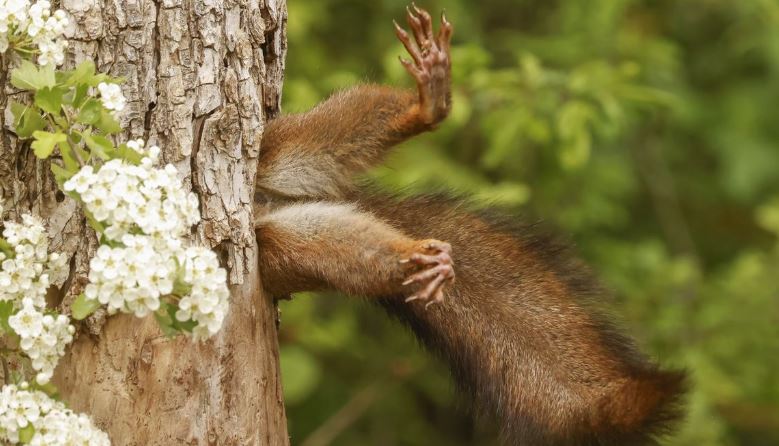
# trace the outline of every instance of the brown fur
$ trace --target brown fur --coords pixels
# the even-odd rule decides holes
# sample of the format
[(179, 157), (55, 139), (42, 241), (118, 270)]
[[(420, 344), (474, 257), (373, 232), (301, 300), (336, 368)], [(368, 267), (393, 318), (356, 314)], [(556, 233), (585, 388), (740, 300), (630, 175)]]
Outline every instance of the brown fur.
[[(449, 363), (458, 386), (468, 396), (475, 411), (486, 418), (498, 418), (506, 443), (528, 445), (651, 445), (655, 434), (662, 433), (680, 414), (677, 403), (684, 390), (684, 374), (660, 370), (635, 349), (634, 343), (614, 329), (597, 305), (602, 292), (592, 282), (585, 266), (533, 229), (513, 223), (512, 219), (465, 211), (466, 204), (434, 195), (406, 200), (353, 192), (352, 176), (379, 162), (389, 146), (435, 126), (450, 109), (448, 43), (452, 28), (445, 21), (433, 44), (430, 16), (419, 10), (408, 18), (418, 45), (429, 49), (422, 53), (402, 30), (396, 31), (416, 63), (403, 63), (417, 82), (418, 94), (379, 86), (361, 86), (335, 95), (308, 113), (283, 117), (270, 122), (263, 141), (257, 179), (258, 202), (257, 235), (261, 251), (260, 270), (268, 291), (278, 296), (302, 290), (332, 289), (373, 298), (406, 323), (427, 347)], [(409, 274), (451, 268), (448, 252), (439, 252), (433, 265), (401, 262), (430, 252), (430, 237), (451, 243), (457, 278), (452, 286), (450, 276), (434, 275), (416, 284), (402, 285)], [(403, 301), (413, 295), (430, 302), (445, 289), (445, 303), (427, 308), (423, 303)], [(441, 284), (426, 296), (418, 292), (437, 278)]]
[(458, 278), (448, 293), (446, 305), (427, 309), (406, 305), (396, 295), (382, 299), (382, 305), (410, 326), (424, 344), (450, 363), (458, 386), (470, 397), (477, 412), (487, 418), (498, 417), (505, 437), (510, 444), (547, 445), (628, 445), (653, 444), (652, 435), (663, 433), (669, 422), (680, 416), (678, 400), (684, 389), (683, 373), (661, 371), (636, 350), (633, 343), (612, 327), (598, 308), (597, 298), (603, 294), (592, 282), (584, 267), (532, 228), (495, 222), (493, 218), (466, 212), (462, 203), (436, 196), (397, 201), (368, 195), (359, 200), (378, 217), (388, 219), (412, 237), (430, 236), (451, 242)]
[[(350, 204), (313, 202), (305, 202), (283, 207), (258, 218), (256, 222), (258, 242), (261, 247), (260, 269), (268, 291), (277, 296), (299, 291), (335, 289), (351, 294), (368, 296), (400, 294), (404, 292), (402, 284), (411, 267), (400, 264), (399, 260), (406, 258), (419, 249), (421, 243), (414, 240), (368, 213), (360, 211)], [(327, 260), (322, 256), (327, 252)]]
[[(353, 172), (364, 170), (380, 161), (386, 148), (431, 127), (419, 122), (416, 98), (412, 92), (382, 86), (366, 85), (337, 93), (308, 113), (283, 116), (271, 121), (264, 137), (259, 163), (265, 170), (258, 170), (257, 184), (260, 192), (298, 198), (324, 198), (341, 195), (351, 187), (351, 177)], [(353, 156), (356, 151), (361, 156)]]

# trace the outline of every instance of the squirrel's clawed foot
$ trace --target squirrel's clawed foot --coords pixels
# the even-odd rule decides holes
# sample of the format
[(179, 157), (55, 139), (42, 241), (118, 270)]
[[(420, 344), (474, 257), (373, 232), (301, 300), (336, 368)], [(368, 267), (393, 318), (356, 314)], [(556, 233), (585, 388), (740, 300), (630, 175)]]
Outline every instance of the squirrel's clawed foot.
[(447, 243), (437, 240), (425, 240), (418, 243), (417, 248), (407, 259), (403, 259), (400, 263), (411, 263), (423, 268), (410, 276), (404, 281), (402, 285), (409, 285), (413, 283), (421, 284), (419, 290), (407, 298), (406, 302), (417, 300), (427, 301), (425, 308), (444, 301), (444, 289), (454, 281), (455, 276), (451, 254), (451, 246)]
[(433, 126), (445, 118), (451, 109), (450, 70), (451, 72), (450, 44), (453, 28), (442, 12), (441, 19), (441, 28), (436, 36), (433, 31), (432, 19), (429, 13), (412, 3), (412, 7), (407, 9), (407, 20), (415, 40), (413, 42), (408, 33), (395, 22), (396, 34), (414, 61), (400, 58), (400, 62), (416, 81), (419, 92), (420, 102), (420, 116), (426, 124)]

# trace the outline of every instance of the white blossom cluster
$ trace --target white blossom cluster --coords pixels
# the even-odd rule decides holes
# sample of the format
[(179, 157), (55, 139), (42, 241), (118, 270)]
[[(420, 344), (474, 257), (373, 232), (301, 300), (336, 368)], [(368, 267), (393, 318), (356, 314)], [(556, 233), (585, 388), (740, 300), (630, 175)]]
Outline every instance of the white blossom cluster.
[(38, 48), (38, 63), (43, 66), (50, 64), (59, 65), (64, 61), (64, 53), (67, 46), (67, 39), (61, 38), (68, 23), (67, 14), (62, 10), (51, 11), (51, 3), (46, 0), (40, 0), (32, 4), (27, 0), (0, 0), (0, 52), (5, 52), (9, 45), (9, 41), (30, 41)]
[(19, 444), (21, 440), (20, 436), (22, 431), (32, 426), (34, 433), (28, 444), (34, 446), (110, 446), (110, 441), (107, 434), (98, 429), (86, 415), (75, 413), (67, 408), (60, 402), (53, 400), (41, 391), (27, 390), (27, 385), (23, 382), (20, 386), (14, 385), (5, 385), (0, 391), (0, 444)]
[(175, 315), (176, 319), (180, 321), (193, 320), (199, 324), (193, 329), (193, 337), (197, 339), (205, 339), (216, 333), (221, 327), (223, 320), (227, 313), (229, 302), (229, 292), (226, 286), (226, 271), (220, 267), (215, 253), (207, 248), (197, 246), (188, 248), (184, 251), (183, 260), (183, 282), (192, 287), (190, 293), (182, 298), (178, 303), (179, 308)]
[(109, 313), (119, 312), (134, 313), (138, 318), (158, 310), (161, 305), (161, 298), (168, 297), (179, 306), (175, 318), (181, 322), (194, 321), (193, 338), (205, 339), (218, 331), (227, 312), (229, 293), (226, 283), (226, 272), (219, 265), (216, 255), (210, 250), (200, 247), (185, 247), (183, 237), (200, 218), (197, 197), (194, 193), (187, 193), (181, 186), (175, 167), (170, 164), (161, 169), (154, 167), (160, 151), (155, 145), (145, 149), (143, 140), (134, 140), (126, 145), (144, 156), (139, 166), (117, 159), (104, 163), (97, 172), (90, 166), (85, 166), (64, 184), (64, 189), (79, 196), (94, 219), (105, 225), (104, 235), (111, 243), (100, 246), (90, 264), (89, 283), (84, 290), (85, 296), (107, 306)]
[(20, 338), (19, 348), (31, 359), (33, 369), (37, 371), (36, 380), (40, 385), (49, 381), (59, 359), (64, 353), (65, 348), (73, 339), (74, 329), (67, 316), (55, 316), (44, 314), (46, 305), (45, 296), (52, 281), (57, 281), (67, 274), (66, 258), (56, 253), (48, 254), (48, 238), (40, 220), (30, 215), (23, 215), (21, 224), (9, 221), (4, 222), (3, 237), (13, 251), (10, 256), (0, 252), (0, 301), (11, 301), (17, 313), (9, 318), (9, 325)]
[(49, 382), (59, 359), (65, 352), (65, 347), (72, 342), (75, 329), (69, 322), (69, 318), (64, 315), (43, 314), (40, 309), (35, 307), (30, 299), (24, 299), (23, 308), (14, 315), (9, 318), (9, 325), (20, 337), (19, 347), (30, 358), (33, 369), (37, 371), (36, 380), (39, 384), (45, 384)]
[(98, 300), (102, 304), (107, 306), (107, 310), (112, 314), (118, 311), (131, 312), (138, 317), (142, 317), (160, 308), (160, 297), (169, 294), (173, 291), (173, 281), (177, 268), (175, 260), (167, 255), (160, 255), (162, 250), (158, 239), (145, 235), (125, 235), (122, 239), (123, 247), (100, 246), (90, 263), (89, 283), (85, 290), (85, 297)]
[(26, 298), (31, 299), (36, 307), (45, 307), (45, 298), (46, 292), (52, 282), (56, 282), (67, 276), (67, 259), (57, 253), (48, 254), (48, 239), (44, 228), (40, 220), (26, 213), (22, 218), (22, 223), (8, 221), (4, 222), (3, 236), (13, 251), (10, 257), (0, 251), (0, 301), (13, 301), (16, 309), (21, 307), (22, 299)]
[(113, 112), (121, 112), (125, 107), (126, 103), (126, 99), (123, 94), (119, 85), (118, 84), (101, 82), (97, 86), (103, 106), (107, 109)]
[(163, 169), (153, 167), (159, 155), (160, 149), (154, 145), (147, 150), (140, 149), (143, 145), (142, 140), (129, 141), (128, 146), (145, 155), (140, 165), (137, 166), (119, 159), (110, 160), (97, 171), (91, 166), (85, 166), (64, 184), (65, 191), (78, 194), (88, 210), (97, 221), (106, 223), (105, 234), (110, 240), (118, 241), (125, 235), (139, 229), (145, 234), (153, 236), (179, 237), (185, 234), (191, 226), (199, 221), (198, 199), (194, 193), (188, 193), (182, 188), (175, 167), (169, 164)]

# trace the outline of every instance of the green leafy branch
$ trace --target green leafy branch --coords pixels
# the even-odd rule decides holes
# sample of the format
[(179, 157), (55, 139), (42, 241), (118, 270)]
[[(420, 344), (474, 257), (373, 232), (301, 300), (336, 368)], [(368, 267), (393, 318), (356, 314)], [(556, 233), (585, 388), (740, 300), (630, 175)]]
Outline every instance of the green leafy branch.
[(97, 73), (93, 61), (84, 61), (72, 70), (57, 70), (51, 65), (40, 67), (24, 59), (11, 73), (11, 84), (18, 89), (30, 92), (33, 98), (32, 103), (11, 102), (10, 106), (14, 119), (14, 132), (22, 139), (30, 139), (34, 154), (41, 159), (47, 159), (57, 151), (61, 159), (61, 164), (52, 163), (52, 170), (60, 187), (83, 166), (114, 158), (122, 158), (137, 164), (141, 158), (139, 154), (126, 146), (115, 147), (109, 136), (121, 132), (121, 126), (113, 115), (92, 92), (101, 82), (118, 83), (121, 79), (113, 78), (104, 73)]

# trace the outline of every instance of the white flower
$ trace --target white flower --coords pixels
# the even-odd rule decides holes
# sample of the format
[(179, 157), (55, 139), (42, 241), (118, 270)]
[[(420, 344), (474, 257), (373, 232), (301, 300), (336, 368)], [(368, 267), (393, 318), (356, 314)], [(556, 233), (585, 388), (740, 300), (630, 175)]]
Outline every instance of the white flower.
[(28, 16), (29, 2), (26, 0), (9, 0), (5, 2), (7, 17), (11, 23), (23, 23), (27, 21)]
[(114, 111), (121, 111), (125, 108), (126, 100), (119, 86), (120, 85), (102, 82), (97, 87), (100, 93), (103, 105), (106, 109)]
[[(107, 197), (108, 191), (104, 182), (97, 182), (91, 186), (82, 193), (81, 196), (82, 201), (87, 204), (90, 211), (93, 209), (89, 207), (90, 204), (93, 208), (99, 209), (102, 204), (103, 200)], [(98, 204), (92, 204), (97, 200)], [(102, 221), (104, 219), (97, 219)]]
[(110, 446), (110, 441), (107, 435), (98, 429), (87, 416), (75, 413), (65, 407), (63, 403), (51, 399), (44, 392), (28, 390), (26, 382), (19, 386), (13, 385), (4, 385), (0, 391), (0, 444), (18, 444), (20, 430), (31, 424), (35, 432), (28, 444), (38, 446)]
[(61, 41), (43, 41), (38, 44), (40, 53), (38, 57), (38, 62), (41, 66), (45, 66), (49, 64), (60, 65), (64, 62), (64, 52), (67, 46), (67, 42), (63, 40)]
[(46, 292), (52, 282), (60, 283), (67, 267), (67, 260), (57, 255), (48, 256), (48, 239), (40, 220), (30, 215), (24, 214), (21, 224), (11, 221), (4, 222), (3, 236), (14, 251), (14, 258), (6, 258), (5, 254), (0, 257), (0, 301), (13, 301), (16, 309), (21, 308), (22, 299), (29, 298), (37, 308), (45, 306), (45, 298)]
[[(47, 65), (51, 63), (59, 65), (64, 61), (64, 51), (67, 46), (67, 42), (62, 36), (68, 23), (67, 14), (61, 10), (56, 10), (52, 15), (50, 2), (43, 0), (30, 5), (29, 0), (2, 0), (0, 4), (0, 53), (8, 49), (9, 41), (13, 41), (25, 49), (34, 44), (39, 51), (38, 60), (39, 65)], [(9, 32), (13, 34), (9, 39)]]
[(24, 308), (15, 315), (9, 318), (9, 324), (19, 336), (23, 338), (40, 336), (43, 328), (43, 315), (36, 310), (29, 299), (25, 299), (25, 303)]
[(46, 314), (46, 294), (52, 281), (64, 281), (68, 271), (67, 258), (57, 253), (48, 253), (48, 238), (40, 220), (30, 215), (24, 214), (21, 224), (11, 221), (4, 222), (4, 236), (14, 252), (14, 258), (3, 258), (0, 264), (0, 301), (9, 301), (13, 303), (13, 309), (8, 321), (10, 327), (19, 337), (19, 349), (30, 358), (33, 369), (37, 372), (36, 381), (42, 384), (48, 382), (52, 375), (58, 360), (65, 352), (65, 348), (72, 340), (74, 330), (66, 316)]
[[(189, 227), (199, 221), (198, 201), (196, 195), (182, 189), (175, 166), (168, 165), (163, 169), (154, 168), (150, 161), (137, 166), (116, 158), (106, 163), (96, 172), (86, 166), (65, 184), (65, 189), (79, 194), (87, 209), (97, 221), (106, 223), (106, 236), (113, 241), (132, 231), (132, 226), (137, 226), (143, 233), (156, 236), (163, 234), (173, 237), (178, 237), (187, 233)], [(141, 149), (143, 140), (131, 140), (126, 144), (131, 148), (140, 152), (156, 153), (160, 150), (153, 145), (149, 150)]]
[[(126, 142), (127, 147), (145, 156), (138, 166), (121, 159), (113, 159), (103, 164), (99, 169), (83, 168), (66, 183), (65, 189), (79, 194), (88, 212), (105, 227), (103, 235), (110, 244), (101, 245), (90, 263), (89, 283), (85, 289), (85, 297), (105, 305), (109, 315), (118, 312), (132, 313), (139, 317), (158, 310), (162, 304), (161, 299), (177, 307), (177, 320), (196, 322), (193, 338), (200, 339), (213, 335), (220, 328), (228, 309), (229, 293), (227, 287), (225, 270), (219, 267), (217, 256), (205, 247), (184, 247), (183, 237), (188, 234), (191, 226), (200, 220), (198, 196), (183, 188), (176, 168), (171, 163), (160, 169), (154, 166), (160, 151), (155, 145), (144, 149), (144, 140), (137, 139)], [(102, 84), (99, 88), (104, 101), (112, 101), (111, 96), (119, 89), (115, 84)], [(0, 276), (0, 283), (8, 280)]]
[(45, 384), (50, 380), (59, 358), (65, 353), (65, 347), (72, 341), (75, 330), (73, 326), (69, 324), (69, 318), (63, 315), (54, 316), (50, 315), (45, 315), (38, 309), (34, 305), (31, 299), (24, 299), (24, 308), (9, 318), (9, 324), (20, 337), (19, 347), (31, 360), (32, 367), (37, 371), (36, 381), (40, 384)]
[(160, 147), (153, 145), (148, 148), (147, 153), (148, 159), (153, 163), (157, 162), (159, 158), (161, 151)]
[(70, 192), (74, 191), (79, 194), (82, 194), (97, 181), (97, 178), (94, 174), (93, 168), (90, 164), (81, 168), (75, 175), (65, 182), (63, 186), (65, 191)]
[(139, 139), (127, 141), (126, 145), (133, 150), (138, 153), (143, 155), (145, 151), (145, 144), (144, 140), (139, 138)]
[(192, 288), (190, 294), (182, 297), (178, 304), (179, 309), (176, 313), (176, 319), (183, 322), (191, 319), (199, 324), (193, 331), (193, 338), (198, 339), (203, 339), (213, 335), (220, 329), (229, 304), (229, 291), (226, 285), (226, 272), (223, 268), (219, 267), (218, 260), (214, 252), (204, 247), (190, 247), (185, 251), (183, 259), (183, 276), (179, 278)]

